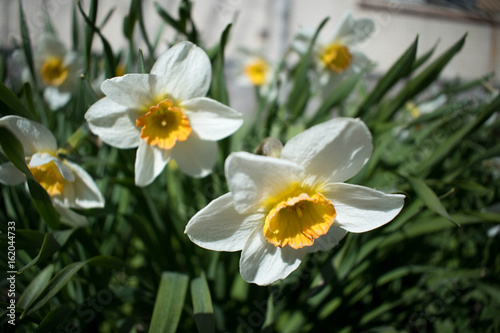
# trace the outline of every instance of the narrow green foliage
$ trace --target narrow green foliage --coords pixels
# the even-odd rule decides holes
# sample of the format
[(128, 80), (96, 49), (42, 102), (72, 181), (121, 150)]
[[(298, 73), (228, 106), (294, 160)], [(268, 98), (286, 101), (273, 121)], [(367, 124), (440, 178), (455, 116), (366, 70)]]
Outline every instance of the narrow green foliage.
[(54, 271), (54, 265), (50, 264), (43, 269), (30, 283), (23, 292), (19, 298), (17, 304), (17, 308), (23, 309), (27, 307), (41, 292), (46, 287), (50, 280)]
[(90, 61), (91, 51), (92, 37), (94, 33), (97, 33), (100, 38), (103, 45), (104, 51), (105, 67), (106, 77), (110, 78), (115, 76), (115, 71), (116, 61), (114, 57), (112, 49), (108, 41), (102, 34), (99, 29), (96, 25), (97, 5), (97, 1), (91, 1), (91, 9), (89, 17), (86, 15), (81, 6), (81, 2), (78, 0), (78, 7), (81, 14), (87, 24), (86, 37), (87, 57), (87, 74), (90, 68)]
[(23, 48), (23, 52), (26, 59), (26, 62), (30, 72), (33, 81), (36, 88), (37, 80), (37, 76), (35, 72), (34, 63), (32, 52), (31, 42), (28, 28), (22, 5), (22, 0), (19, 0), (20, 29), (21, 35)]
[(212, 97), (222, 103), (228, 105), (229, 103), (229, 99), (226, 80), (224, 72), (224, 52), (229, 35), (232, 25), (230, 23), (222, 33), (221, 38), (219, 44), (218, 52), (215, 60), (213, 80), (212, 79), (211, 93)]
[(149, 332), (152, 333), (172, 333), (177, 332), (177, 328), (181, 315), (187, 290), (189, 278), (183, 274), (171, 272), (162, 272), (160, 285), (157, 294)]
[(35, 119), (34, 115), (30, 112), (16, 95), (8, 88), (0, 81), (0, 101), (4, 103), (8, 108), (8, 113), (7, 110), (1, 110), (2, 116), (10, 114), (18, 115), (26, 118), (34, 120)]
[(426, 206), (433, 211), (438, 214), (446, 218), (452, 222), (459, 226), (450, 216), (443, 205), (440, 200), (434, 192), (427, 185), (423, 180), (414, 177), (410, 177), (408, 180), (417, 194), (419, 198), (421, 198)]
[(323, 102), (315, 113), (311, 120), (307, 121), (307, 127), (315, 125), (323, 121), (328, 120), (329, 114), (333, 108), (339, 105), (348, 97), (355, 87), (363, 75), (365, 73), (361, 72), (351, 76), (338, 85), (336, 89), (331, 93), (328, 96)]
[(192, 298), (194, 319), (199, 333), (214, 333), (214, 323), (213, 308), (212, 301), (209, 288), (206, 279), (204, 275), (199, 277), (192, 280), (190, 289)]
[(398, 95), (390, 104), (387, 109), (383, 110), (378, 117), (379, 120), (383, 121), (388, 119), (393, 116), (395, 112), (409, 100), (428, 87), (432, 82), (436, 80), (443, 69), (450, 61), (461, 49), (465, 43), (466, 35), (463, 36), (463, 37), (433, 62), (414, 78), (407, 83), (403, 89)]
[(376, 86), (370, 94), (366, 97), (361, 105), (358, 109), (356, 115), (362, 118), (372, 106), (378, 104), (387, 92), (398, 82), (403, 78), (407, 76), (412, 72), (417, 50), (418, 42), (418, 35), (415, 40), (403, 54), (392, 66), (388, 71), (378, 82)]

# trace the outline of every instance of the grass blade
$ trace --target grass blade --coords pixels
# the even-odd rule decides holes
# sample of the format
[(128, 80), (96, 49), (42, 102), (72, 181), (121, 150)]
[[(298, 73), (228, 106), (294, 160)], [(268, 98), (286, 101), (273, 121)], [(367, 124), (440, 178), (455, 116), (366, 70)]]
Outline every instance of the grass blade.
[(458, 226), (459, 226), (450, 216), (435, 193), (425, 183), (422, 179), (411, 177), (409, 177), (408, 180), (420, 199), (421, 199), (428, 208), (438, 214), (446, 218)]
[(193, 305), (194, 318), (199, 332), (202, 333), (210, 333), (214, 332), (214, 318), (212, 302), (209, 288), (206, 279), (204, 275), (191, 281), (191, 293)]
[(181, 314), (187, 290), (188, 280), (188, 276), (183, 274), (168, 272), (163, 272), (155, 303), (149, 333), (175, 333)]

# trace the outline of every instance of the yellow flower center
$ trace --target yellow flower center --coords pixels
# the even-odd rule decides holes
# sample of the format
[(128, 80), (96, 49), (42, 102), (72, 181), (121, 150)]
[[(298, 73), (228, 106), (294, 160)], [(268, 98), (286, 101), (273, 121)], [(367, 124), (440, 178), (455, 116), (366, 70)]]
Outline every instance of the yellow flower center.
[(347, 47), (338, 42), (334, 42), (324, 47), (320, 55), (320, 59), (324, 65), (334, 72), (340, 73), (347, 69), (350, 65), (352, 60), (352, 55)]
[(41, 69), (41, 76), (43, 81), (46, 85), (57, 86), (61, 85), (66, 79), (68, 75), (68, 69), (65, 67), (61, 58), (49, 57), (44, 63)]
[(263, 230), (266, 240), (273, 245), (281, 247), (288, 245), (295, 249), (313, 245), (315, 239), (327, 233), (337, 215), (333, 204), (318, 192), (312, 195), (303, 192), (299, 189), (291, 193), (276, 203), (267, 216), (265, 222)]
[(406, 105), (407, 110), (409, 110), (411, 115), (414, 119), (418, 118), (420, 115), (420, 111), (418, 107), (412, 102), (408, 102)]
[(266, 61), (261, 58), (259, 58), (254, 61), (246, 65), (244, 69), (245, 73), (251, 82), (255, 85), (260, 86), (266, 83), (266, 77), (269, 71), (269, 67)]
[(136, 121), (136, 126), (142, 127), (140, 137), (146, 141), (149, 145), (156, 146), (162, 149), (172, 149), (177, 141), (185, 141), (192, 131), (188, 119), (182, 112), (180, 108), (173, 106), (173, 102), (171, 100), (165, 99), (155, 106), (151, 106), (148, 112), (140, 117)]
[(35, 179), (48, 193), (51, 196), (61, 194), (63, 190), (66, 181), (63, 177), (56, 164), (54, 161), (50, 161), (50, 162), (43, 165), (33, 167), (29, 166), (29, 168)]

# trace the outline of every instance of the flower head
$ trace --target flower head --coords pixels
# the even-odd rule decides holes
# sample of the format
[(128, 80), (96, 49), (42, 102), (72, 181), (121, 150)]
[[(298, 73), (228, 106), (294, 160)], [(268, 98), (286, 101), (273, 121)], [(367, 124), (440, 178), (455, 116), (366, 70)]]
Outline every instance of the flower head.
[(44, 93), (44, 98), (52, 109), (57, 109), (67, 104), (76, 89), (83, 66), (83, 62), (76, 52), (66, 50), (65, 46), (61, 43), (53, 33), (43, 33), (40, 39), (34, 54), (34, 61), (36, 73), (38, 81), (42, 83), (45, 88)]
[(284, 278), (297, 268), (306, 253), (332, 249), (349, 232), (361, 233), (380, 227), (393, 219), (402, 208), (405, 196), (397, 194), (387, 194), (366, 187), (343, 183), (359, 172), (372, 153), (371, 133), (360, 119), (338, 118), (313, 127), (289, 140), (282, 149), (280, 157), (259, 156), (244, 152), (233, 153), (226, 159), (225, 170), (230, 192), (213, 201), (193, 217), (186, 226), (185, 232), (194, 243), (208, 249), (220, 251), (242, 251), (240, 262), (240, 272), (246, 281), (266, 285)]
[(135, 183), (140, 186), (147, 186), (160, 174), (170, 159), (174, 159), (183, 172), (194, 177), (203, 177), (210, 173), (216, 161), (217, 155), (217, 146), (216, 142), (234, 133), (242, 124), (242, 116), (234, 110), (214, 100), (204, 97), (208, 91), (211, 79), (211, 67), (209, 59), (205, 52), (190, 42), (182, 42), (172, 47), (157, 60), (149, 74), (129, 74), (104, 81), (100, 87), (105, 97), (90, 107), (85, 116), (92, 132), (99, 136), (103, 141), (118, 148), (134, 148), (138, 146), (135, 165)]
[[(70, 210), (70, 208), (84, 209), (104, 207), (104, 199), (97, 186), (90, 175), (78, 165), (58, 156), (56, 140), (52, 134), (47, 128), (40, 124), (18, 116), (5, 116), (0, 119), (0, 126), (7, 128), (23, 145), (26, 162), (35, 179), (47, 192), (51, 198), (55, 208), (61, 215), (66, 217), (76, 225), (86, 225), (86, 218)], [(7, 185), (16, 185), (26, 181), (25, 175), (9, 162), (0, 165), (0, 183)]]
[[(374, 22), (370, 19), (361, 19), (355, 20), (352, 16), (351, 12), (347, 11), (343, 16), (332, 38), (327, 41), (320, 41), (316, 43), (314, 50), (314, 62), (319, 80), (319, 83), (323, 86), (327, 85), (331, 87), (350, 74), (359, 72), (369, 63), (369, 59), (361, 52), (355, 48), (355, 45), (363, 41), (370, 36), (374, 29)], [(300, 30), (294, 40), (293, 45), (294, 49), (302, 54), (306, 53), (314, 34), (314, 30), (306, 28)]]

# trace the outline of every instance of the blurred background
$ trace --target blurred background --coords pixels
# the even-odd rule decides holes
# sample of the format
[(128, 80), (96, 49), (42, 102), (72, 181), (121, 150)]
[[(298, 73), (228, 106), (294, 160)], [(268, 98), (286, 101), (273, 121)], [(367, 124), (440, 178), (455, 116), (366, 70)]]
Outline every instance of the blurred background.
[[(326, 17), (331, 17), (321, 34), (321, 38), (328, 39), (334, 31), (336, 25), (344, 12), (351, 9), (355, 18), (368, 17), (376, 22), (376, 30), (373, 36), (359, 47), (378, 64), (374, 73), (383, 73), (419, 34), (419, 52), (423, 53), (439, 42), (435, 55), (439, 54), (460, 38), (463, 34), (468, 33), (467, 42), (461, 52), (443, 72), (442, 78), (449, 79), (459, 77), (470, 79), (492, 72), (500, 73), (500, 1), (496, 0), (315, 0), (308, 1), (288, 0), (212, 0), (198, 1), (194, 0), (194, 18), (206, 47), (214, 45), (227, 24), (233, 22), (232, 36), (228, 48), (228, 60), (238, 55), (234, 52), (241, 46), (261, 51), (272, 60), (279, 60), (300, 27), (317, 27), (320, 21)], [(45, 11), (53, 21), (60, 38), (70, 43), (70, 31), (72, 0), (46, 0), (40, 1), (24, 0), (23, 4), (33, 42), (43, 30)], [(102, 30), (115, 50), (126, 47), (126, 40), (122, 32), (122, 17), (128, 13), (129, 1), (107, 0), (99, 2), (99, 17), (101, 21), (113, 7), (114, 12)], [(18, 1), (2, 0), (0, 7), (1, 18), (0, 25), (0, 47), (9, 48), (20, 41)], [(152, 37), (160, 30), (163, 23), (153, 7), (155, 1), (175, 17), (180, 0), (143, 0), (144, 17), (152, 18), (146, 22), (146, 29)], [(160, 53), (166, 48), (174, 33), (171, 29), (164, 29), (160, 38), (165, 41), (163, 48), (159, 48)], [(88, 6), (88, 1), (82, 0), (82, 4)], [(500, 83), (497, 75), (495, 82)], [(100, 43), (94, 43), (97, 48)]]

